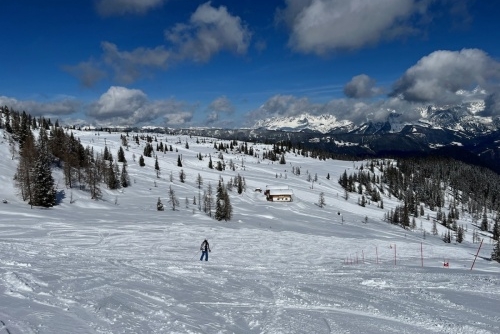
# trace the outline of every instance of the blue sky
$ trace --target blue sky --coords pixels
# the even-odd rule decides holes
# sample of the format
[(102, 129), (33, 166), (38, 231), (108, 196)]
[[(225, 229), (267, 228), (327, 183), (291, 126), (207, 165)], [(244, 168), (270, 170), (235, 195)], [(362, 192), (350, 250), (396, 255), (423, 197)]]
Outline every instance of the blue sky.
[(445, 105), (480, 98), (488, 101), (484, 114), (500, 115), (500, 48), (498, 41), (500, 24), (495, 16), (500, 7), (496, 1), (466, 0), (275, 0), (264, 1), (244, 0), (223, 1), (171, 0), (14, 0), (5, 0), (0, 3), (0, 19), (2, 23), (0, 65), (0, 104), (47, 117), (98, 124), (118, 124), (129, 125), (156, 124), (175, 127), (204, 125), (230, 127), (248, 125), (260, 118), (326, 113), (358, 123), (385, 117), (389, 111), (406, 112), (410, 119), (414, 109), (428, 104)]

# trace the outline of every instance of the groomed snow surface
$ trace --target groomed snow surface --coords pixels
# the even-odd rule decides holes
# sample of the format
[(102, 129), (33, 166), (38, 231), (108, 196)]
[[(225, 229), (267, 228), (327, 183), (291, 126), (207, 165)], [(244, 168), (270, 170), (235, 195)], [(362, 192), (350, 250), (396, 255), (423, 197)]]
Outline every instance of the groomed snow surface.
[[(12, 160), (7, 141), (0, 129), (0, 198), (9, 202), (0, 204), (0, 334), (37, 333), (416, 333), (500, 333), (500, 265), (489, 260), (493, 246), (486, 235), (474, 269), (470, 269), (479, 245), (472, 242), (473, 225), (470, 217), (464, 212), (459, 223), (468, 227), (464, 244), (444, 244), (440, 237), (431, 235), (431, 221), (418, 217), (415, 231), (404, 230), (383, 221), (384, 213), (399, 204), (384, 195), (384, 210), (372, 203), (364, 207), (358, 206), (358, 195), (353, 193), (347, 201), (337, 181), (343, 171), (351, 172), (363, 162), (325, 161), (287, 154), (285, 166), (244, 155), (224, 153), (224, 159), (235, 163), (236, 171), (208, 170), (208, 153), (216, 164), (218, 154), (211, 141), (197, 144), (196, 138), (157, 135), (158, 140), (173, 146), (174, 152), (159, 153), (160, 178), (155, 177), (154, 158), (145, 158), (146, 167), (139, 167), (138, 160), (143, 151), (144, 140), (139, 146), (129, 137), (130, 149), (125, 151), (132, 187), (110, 192), (102, 185), (103, 199), (94, 202), (86, 191), (65, 188), (60, 170), (53, 173), (58, 187), (60, 204), (50, 209), (32, 208), (22, 201), (12, 181), (18, 158)], [(215, 221), (197, 208), (192, 199), (200, 193), (195, 181), (199, 172), (203, 179), (202, 194), (209, 182), (215, 191), (220, 176), (226, 181), (240, 173), (246, 180), (246, 191), (239, 196), (235, 189), (230, 194), (234, 215), (231, 221)], [(120, 142), (119, 134), (73, 131), (84, 146), (91, 145), (96, 152), (103, 152), (105, 142), (116, 159)], [(267, 185), (284, 185), (293, 190), (293, 203), (268, 203), (263, 193), (254, 191)], [(200, 262), (199, 246), (206, 237), (212, 246), (208, 262)], [(173, 212), (167, 200), (170, 185), (181, 203), (179, 209)], [(182, 154), (186, 183), (179, 182), (178, 154)], [(321, 208), (317, 205), (320, 192), (324, 192), (326, 206)], [(166, 211), (155, 210), (158, 197), (162, 199)], [(307, 173), (318, 176), (318, 182), (307, 182)], [(254, 150), (262, 156), (265, 145), (257, 145)], [(292, 167), (301, 168), (301, 175), (292, 175)], [(197, 153), (202, 153), (204, 161), (197, 160)], [(427, 208), (424, 215), (436, 216)]]

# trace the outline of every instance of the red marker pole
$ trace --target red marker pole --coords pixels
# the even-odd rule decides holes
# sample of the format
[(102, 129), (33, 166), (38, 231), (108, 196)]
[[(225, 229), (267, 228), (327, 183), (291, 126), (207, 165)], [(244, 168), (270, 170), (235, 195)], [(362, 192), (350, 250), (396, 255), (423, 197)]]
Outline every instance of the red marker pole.
[(470, 270), (472, 270), (474, 266), (476, 260), (480, 250), (483, 242), (485, 240), (483, 239), (482, 238), (480, 245), (476, 254)]

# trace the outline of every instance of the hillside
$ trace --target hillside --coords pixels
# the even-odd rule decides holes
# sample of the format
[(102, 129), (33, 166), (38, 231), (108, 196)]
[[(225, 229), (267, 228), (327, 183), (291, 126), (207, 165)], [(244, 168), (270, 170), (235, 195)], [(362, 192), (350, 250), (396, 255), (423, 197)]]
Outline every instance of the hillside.
[[(219, 153), (213, 146), (222, 140), (185, 136), (155, 135), (157, 141), (172, 146), (173, 151), (158, 154), (160, 177), (154, 172), (155, 158), (146, 158), (144, 168), (137, 163), (144, 150), (144, 141), (129, 140), (130, 147), (125, 152), (132, 186), (111, 191), (101, 184), (102, 199), (94, 201), (86, 190), (66, 189), (61, 169), (52, 171), (57, 187), (59, 204), (52, 208), (32, 208), (21, 199), (13, 182), (18, 157), (12, 159), (6, 134), (0, 128), (0, 198), (8, 203), (0, 203), (0, 333), (365, 333), (494, 333), (500, 331), (498, 308), (500, 300), (500, 264), (489, 260), (493, 246), (486, 235), (474, 269), (470, 270), (480, 244), (472, 242), (472, 233), (477, 229), (469, 215), (463, 213), (458, 223), (466, 227), (465, 243), (445, 244), (441, 239), (442, 225), (437, 236), (431, 235), (432, 221), (418, 217), (416, 230), (405, 230), (382, 221), (385, 213), (399, 204), (395, 199), (383, 195), (384, 210), (373, 203), (361, 208), (354, 193), (346, 200), (337, 179), (342, 173), (360, 167), (364, 162), (320, 160), (293, 154), (286, 154), (286, 165), (261, 159), (263, 153), (271, 147), (261, 144), (250, 144), (259, 157), (234, 152), (222, 153), (226, 164), (234, 163), (235, 171), (208, 169), (209, 154), (216, 163)], [(246, 189), (243, 193), (229, 192), (234, 215), (230, 221), (217, 221), (198, 209), (199, 198), (210, 184), (215, 192), (220, 177), (226, 183), (239, 174), (245, 179)], [(100, 152), (107, 146), (115, 158), (121, 144), (120, 133), (72, 131), (82, 144)], [(268, 202), (258, 188), (265, 189), (266, 185), (288, 186), (293, 192), (293, 201), (289, 203)], [(199, 246), (206, 237), (212, 248), (208, 262), (200, 262)], [(169, 186), (173, 189), (180, 205), (174, 212), (169, 203)], [(326, 205), (320, 208), (317, 201), (323, 191)], [(165, 211), (156, 211), (158, 197), (165, 206)], [(180, 169), (186, 173), (186, 183), (179, 180)], [(199, 189), (196, 180), (199, 173), (204, 185)], [(308, 181), (308, 174), (318, 178), (317, 182)], [(182, 159), (182, 167), (176, 166), (179, 155)], [(427, 209), (426, 213), (433, 217), (437, 214)], [(300, 167), (300, 176), (291, 172)]]

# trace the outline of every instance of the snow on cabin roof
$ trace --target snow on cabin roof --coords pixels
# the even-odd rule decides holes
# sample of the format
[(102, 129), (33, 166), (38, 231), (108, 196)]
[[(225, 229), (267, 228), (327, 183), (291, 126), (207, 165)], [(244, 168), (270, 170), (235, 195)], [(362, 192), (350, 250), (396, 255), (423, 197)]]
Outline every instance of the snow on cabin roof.
[(277, 186), (279, 185), (266, 185), (266, 190), (271, 190), (275, 189), (273, 190), (281, 189), (281, 190), (285, 189), (289, 189), (289, 187), (285, 185)]
[(270, 189), (269, 191), (269, 195), (273, 196), (274, 195), (293, 195), (293, 191), (290, 189)]

